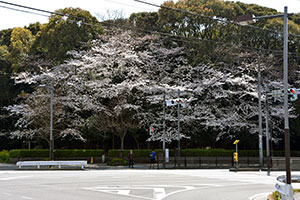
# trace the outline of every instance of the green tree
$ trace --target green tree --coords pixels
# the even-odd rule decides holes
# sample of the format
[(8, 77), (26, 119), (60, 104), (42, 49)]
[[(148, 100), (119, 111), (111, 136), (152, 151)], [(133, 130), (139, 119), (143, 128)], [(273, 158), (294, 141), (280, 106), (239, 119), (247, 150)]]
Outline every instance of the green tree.
[(30, 30), (23, 28), (14, 28), (11, 34), (10, 41), (10, 60), (13, 65), (12, 66), (14, 71), (18, 71), (20, 70), (21, 62), (28, 54), (34, 42), (35, 38), (32, 34)]
[(0, 60), (6, 60), (7, 61), (9, 59), (10, 55), (10, 53), (7, 46), (6, 45), (2, 45), (1, 47), (0, 45)]
[(141, 12), (139, 13), (133, 13), (129, 18), (129, 23), (135, 27), (142, 29), (154, 31), (159, 29), (158, 20), (158, 13), (156, 12)]
[(8, 46), (10, 45), (10, 41), (11, 33), (13, 29), (4, 29), (6, 30), (1, 30), (0, 33), (0, 45), (4, 45)]
[(11, 42), (10, 46), (11, 50), (12, 57), (23, 57), (28, 54), (33, 43), (35, 39), (30, 30), (23, 28), (18, 28), (20, 27), (13, 29), (10, 40)]
[[(37, 38), (36, 42), (34, 46), (35, 53), (42, 53), (48, 59), (52, 59), (61, 62), (67, 58), (66, 52), (70, 50), (79, 48), (84, 43), (96, 38), (98, 34), (103, 34), (103, 28), (101, 28), (96, 18), (91, 15), (88, 11), (77, 8), (66, 8), (62, 9), (56, 10), (57, 13), (62, 13), (62, 15), (52, 15), (49, 19), (49, 23), (41, 25), (41, 30), (37, 34)], [(76, 16), (77, 18), (71, 17)]]

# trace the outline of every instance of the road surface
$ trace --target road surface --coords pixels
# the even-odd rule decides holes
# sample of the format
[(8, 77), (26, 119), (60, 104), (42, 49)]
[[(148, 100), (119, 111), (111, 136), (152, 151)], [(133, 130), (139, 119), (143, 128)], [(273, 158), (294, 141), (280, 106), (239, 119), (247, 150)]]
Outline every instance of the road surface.
[(149, 170), (123, 169), (121, 170), (67, 170), (61, 171), (55, 170), (33, 170), (25, 171), (21, 170), (11, 171), (0, 171), (0, 200), (93, 200), (97, 199), (106, 200), (193, 200), (241, 200), (254, 199), (255, 194), (270, 193), (275, 190), (276, 177), (285, 174), (284, 172), (272, 172), (270, 176), (266, 176), (266, 172), (230, 172), (227, 170)]

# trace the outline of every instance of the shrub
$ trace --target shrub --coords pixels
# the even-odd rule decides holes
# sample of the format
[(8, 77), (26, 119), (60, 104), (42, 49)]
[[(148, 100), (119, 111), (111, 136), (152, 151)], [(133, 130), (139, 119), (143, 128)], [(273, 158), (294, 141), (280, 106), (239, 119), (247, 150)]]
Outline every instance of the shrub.
[(6, 150), (4, 150), (0, 152), (0, 163), (5, 163), (9, 162), (10, 156), (9, 152)]
[(10, 153), (10, 157), (13, 158), (17, 158), (34, 157), (48, 157), (49, 155), (49, 150), (45, 149), (14, 149), (16, 150), (12, 150), (8, 153)]
[[(272, 196), (274, 200), (281, 200), (281, 196), (279, 192), (277, 191), (276, 191), (272, 193)], [(296, 193), (300, 193), (300, 189), (295, 189), (293, 190), (294, 194)]]
[[(138, 149), (140, 150), (136, 150), (132, 151), (134, 152), (134, 157), (149, 157), (149, 155), (152, 150), (150, 149)], [(108, 156), (111, 157), (119, 157), (120, 155), (120, 149), (113, 149), (108, 151)], [(126, 157), (128, 155), (130, 150), (128, 149), (127, 149), (123, 151), (123, 157)], [(155, 151), (158, 155), (158, 153), (162, 152), (162, 149), (156, 149)]]
[(55, 157), (101, 157), (104, 152), (105, 151), (101, 149), (101, 150), (82, 149), (68, 149), (66, 150), (55, 150)]
[[(87, 149), (89, 150), (83, 149), (73, 149), (61, 150), (57, 149), (59, 150), (54, 150), (54, 155), (56, 158), (67, 157), (100, 157), (104, 152), (104, 150), (93, 150)], [(11, 150), (10, 153), (10, 157), (15, 158), (34, 157), (40, 157), (45, 158), (49, 157), (49, 150), (45, 149), (17, 149), (15, 150)]]
[(181, 150), (181, 156), (191, 157), (195, 156), (210, 157), (218, 156), (219, 157), (231, 157), (233, 152), (233, 150), (217, 149), (183, 149), (185, 150)]
[(119, 158), (116, 158), (112, 159), (113, 160), (109, 163), (108, 164), (112, 166), (123, 166), (128, 165), (128, 162), (126, 160)]
[(281, 200), (281, 199), (280, 195), (278, 191), (276, 191), (272, 193), (272, 196), (274, 200)]

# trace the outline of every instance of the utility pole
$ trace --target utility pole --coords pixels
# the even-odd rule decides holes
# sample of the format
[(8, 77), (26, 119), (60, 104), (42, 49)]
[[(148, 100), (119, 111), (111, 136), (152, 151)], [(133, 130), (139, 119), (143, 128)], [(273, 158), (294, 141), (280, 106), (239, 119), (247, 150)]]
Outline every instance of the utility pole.
[(49, 153), (50, 161), (54, 159), (54, 151), (53, 153), (54, 148), (53, 131), (53, 98), (54, 88), (52, 83), (49, 88), (50, 88), (50, 94), (51, 98), (50, 105), (50, 140), (49, 151), (50, 149)]
[[(178, 133), (177, 131), (178, 135), (178, 157), (180, 157), (180, 150), (181, 152), (180, 147), (180, 106), (181, 106), (179, 102), (177, 103), (178, 117)], [(180, 91), (178, 88), (178, 102), (180, 98)]]
[(262, 132), (262, 117), (261, 94), (261, 77), (260, 62), (258, 65), (258, 95), (259, 113), (259, 165), (261, 170), (263, 166), (263, 149)]

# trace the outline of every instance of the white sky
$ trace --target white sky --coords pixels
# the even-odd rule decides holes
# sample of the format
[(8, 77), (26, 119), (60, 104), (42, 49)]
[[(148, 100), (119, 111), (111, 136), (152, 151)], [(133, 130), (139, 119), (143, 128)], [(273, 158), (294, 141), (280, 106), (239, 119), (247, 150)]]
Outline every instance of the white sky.
[[(140, 3), (136, 2), (133, 0), (53, 0), (49, 1), (41, 0), (5, 0), (8, 2), (51, 11), (62, 8), (69, 7), (79, 7), (86, 10), (90, 11), (92, 15), (97, 16), (104, 16), (108, 10), (112, 13), (112, 11), (122, 11), (125, 17), (128, 17), (131, 13), (135, 12), (150, 11), (157, 11), (157, 8)], [(34, 23), (38, 21), (42, 23), (47, 22), (47, 17), (39, 16), (26, 13), (19, 12), (0, 7), (0, 30), (8, 28), (18, 27), (22, 27), (30, 23)], [(288, 6), (288, 12), (300, 13), (300, 0), (239, 0), (246, 3), (254, 3), (260, 5), (277, 9), (279, 11), (283, 12), (283, 7)], [(156, 4), (161, 4), (166, 0), (147, 0)], [(0, 6), (3, 6), (17, 8), (12, 6), (11, 6), (0, 3)], [(21, 7), (16, 9), (22, 9)]]

